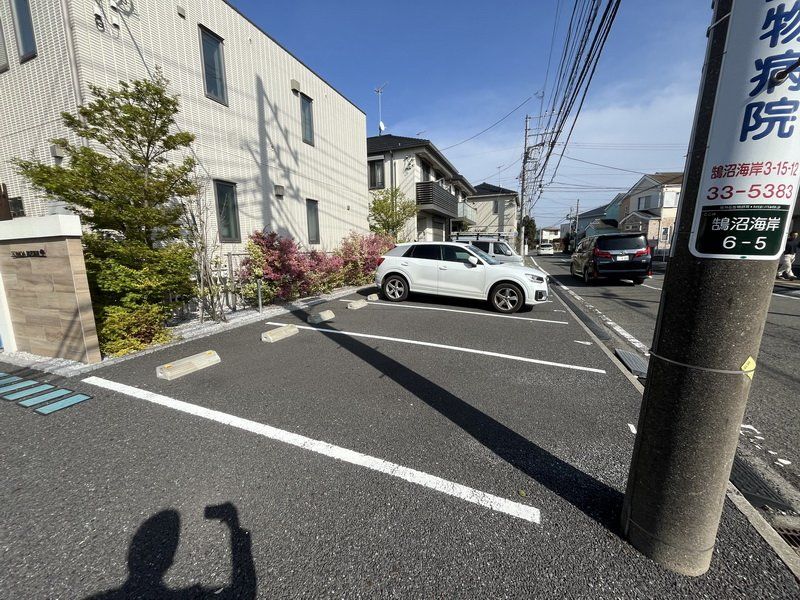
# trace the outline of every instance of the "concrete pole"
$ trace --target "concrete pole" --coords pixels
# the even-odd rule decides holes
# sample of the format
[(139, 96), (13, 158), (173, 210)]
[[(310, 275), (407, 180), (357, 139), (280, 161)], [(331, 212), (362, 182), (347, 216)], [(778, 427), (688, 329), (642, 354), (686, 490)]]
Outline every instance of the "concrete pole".
[[(772, 129), (753, 105), (778, 101), (799, 117), (800, 93), (777, 83), (759, 91), (751, 81), (758, 68), (758, 59), (800, 48), (800, 42), (788, 40), (770, 51), (769, 40), (762, 40), (769, 3), (763, 0), (740, 2), (717, 0), (709, 36), (703, 79), (695, 115), (671, 259), (668, 265), (622, 514), (623, 533), (634, 547), (666, 568), (696, 577), (709, 569), (728, 481), (775, 278), (775, 258), (783, 245), (794, 198), (778, 200), (774, 194), (762, 194), (766, 186), (793, 185), (793, 197), (800, 178), (778, 172), (753, 176), (751, 165), (785, 161), (797, 166), (800, 153), (800, 130), (798, 124)], [(773, 231), (731, 228), (718, 217), (721, 213), (729, 221), (746, 217), (752, 226), (758, 216), (784, 219)]]

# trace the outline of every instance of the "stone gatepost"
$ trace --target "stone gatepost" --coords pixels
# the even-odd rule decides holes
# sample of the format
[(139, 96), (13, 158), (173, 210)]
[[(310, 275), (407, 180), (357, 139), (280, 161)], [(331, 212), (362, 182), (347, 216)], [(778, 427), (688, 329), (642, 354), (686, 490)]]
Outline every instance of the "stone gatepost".
[(81, 227), (79, 217), (74, 215), (53, 215), (44, 217), (24, 217), (0, 222), (0, 335), (5, 351), (20, 351), (48, 357), (59, 357), (87, 363), (98, 363), (101, 359), (81, 243)]

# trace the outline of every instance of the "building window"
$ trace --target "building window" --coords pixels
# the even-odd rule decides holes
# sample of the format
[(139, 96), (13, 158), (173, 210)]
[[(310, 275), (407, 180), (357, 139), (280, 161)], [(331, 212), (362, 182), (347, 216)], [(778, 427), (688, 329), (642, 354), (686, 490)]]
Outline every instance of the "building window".
[(9, 63), (2, 24), (2, 21), (0, 21), (0, 73), (6, 72), (9, 68)]
[(237, 243), (241, 241), (239, 222), (238, 207), (236, 192), (236, 184), (223, 181), (215, 180), (214, 184), (216, 196), (218, 229), (221, 242)]
[(649, 195), (641, 197), (637, 198), (638, 206), (638, 210), (643, 210), (653, 208), (658, 208), (658, 197), (653, 195)]
[(369, 189), (379, 189), (385, 187), (384, 178), (384, 162), (382, 158), (381, 160), (373, 160), (368, 162), (369, 170)]
[(431, 171), (430, 166), (427, 162), (421, 160), (421, 170), (422, 174), (421, 179), (424, 183), (430, 180)]
[(25, 217), (25, 212), (23, 202), (21, 197), (15, 197), (9, 199), (9, 203), (11, 218), (16, 218)]
[(314, 131), (313, 118), (312, 99), (303, 94), (300, 94), (301, 106), (301, 116), (302, 138), (304, 142), (310, 145), (314, 146)]
[(223, 39), (204, 27), (200, 26), (201, 47), (203, 76), (206, 96), (227, 106), (227, 95), (223, 46)]
[(318, 203), (316, 200), (306, 199), (307, 216), (308, 238), (308, 244), (319, 244), (320, 242)]
[(662, 227), (661, 230), (661, 241), (666, 242), (668, 242), (670, 237), (670, 227)]
[(29, 0), (12, 0), (11, 3), (12, 12), (16, 34), (18, 50), (21, 64), (37, 56), (37, 51)]
[(493, 214), (499, 214), (499, 202), (498, 200), (494, 200), (493, 203), (493, 211), (492, 209)]

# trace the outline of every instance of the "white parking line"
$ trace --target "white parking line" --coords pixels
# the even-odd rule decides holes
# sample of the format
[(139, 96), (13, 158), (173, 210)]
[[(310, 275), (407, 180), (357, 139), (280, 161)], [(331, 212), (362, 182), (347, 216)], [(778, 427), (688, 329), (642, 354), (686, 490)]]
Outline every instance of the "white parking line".
[(800, 300), (800, 296), (793, 295), (789, 295), (792, 293), (782, 294), (784, 293), (777, 293), (773, 292), (772, 295), (784, 298), (788, 298), (796, 300)]
[[(482, 350), (414, 340), (361, 333), (357, 333), (338, 330), (297, 325), (298, 329), (314, 331), (322, 333), (341, 335), (352, 337), (382, 340), (414, 345), (430, 347), (456, 351), (530, 363), (595, 373), (606, 374), (606, 370), (561, 363)], [(268, 322), (265, 324), (279, 326), (285, 323)]]
[(644, 287), (658, 291), (662, 291), (661, 288), (658, 288), (644, 284), (642, 284), (642, 287)]
[[(557, 324), (570, 324), (566, 321), (559, 321), (509, 315), (493, 314), (493, 313), (453, 309), (403, 304), (384, 302), (373, 302), (371, 301), (367, 304), (393, 308), (402, 308), (441, 311), (458, 313), (490, 317), (512, 319)], [(340, 299), (340, 302), (350, 302), (345, 299)]]
[(97, 377), (92, 376), (83, 380), (83, 382), (182, 412), (260, 435), (270, 439), (288, 444), (345, 462), (367, 468), (379, 472), (503, 513), (537, 524), (542, 521), (539, 509), (496, 496), (413, 469), (409, 468), (374, 457), (250, 420), (175, 399), (145, 390)]

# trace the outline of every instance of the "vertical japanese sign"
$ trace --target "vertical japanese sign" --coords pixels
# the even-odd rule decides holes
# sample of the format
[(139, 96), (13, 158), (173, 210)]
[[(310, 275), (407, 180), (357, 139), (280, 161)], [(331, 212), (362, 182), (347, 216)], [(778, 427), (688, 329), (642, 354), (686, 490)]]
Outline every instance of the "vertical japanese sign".
[(693, 255), (703, 258), (774, 260), (782, 253), (800, 181), (800, 81), (800, 0), (781, 2), (777, 0), (734, 0), (710, 129), (709, 138), (689, 245)]

